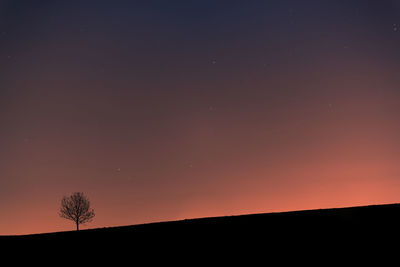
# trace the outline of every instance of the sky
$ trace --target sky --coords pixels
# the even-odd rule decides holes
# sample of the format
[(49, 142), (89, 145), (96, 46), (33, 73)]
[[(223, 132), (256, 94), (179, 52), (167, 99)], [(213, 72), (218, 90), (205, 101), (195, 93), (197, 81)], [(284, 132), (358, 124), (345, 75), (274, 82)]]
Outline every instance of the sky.
[(303, 0), (236, 1), (208, 0), (197, 1), (47, 0), (0, 1), (0, 235), (37, 233), (74, 230), (74, 223), (58, 217), (61, 198), (74, 192), (83, 192), (91, 201), (97, 217), (81, 229), (127, 225), (191, 218), (379, 204), (400, 202), (400, 48), (400, 1), (378, 0)]

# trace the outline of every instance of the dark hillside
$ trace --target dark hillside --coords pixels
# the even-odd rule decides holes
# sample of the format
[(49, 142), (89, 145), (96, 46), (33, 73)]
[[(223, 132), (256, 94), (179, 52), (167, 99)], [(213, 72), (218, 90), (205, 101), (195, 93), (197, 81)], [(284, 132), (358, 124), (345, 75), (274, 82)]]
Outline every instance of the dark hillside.
[(16, 250), (29, 250), (52, 251), (56, 253), (71, 253), (68, 251), (84, 251), (91, 255), (96, 254), (99, 261), (103, 256), (127, 259), (133, 255), (140, 256), (151, 254), (156, 258), (162, 255), (172, 255), (183, 257), (194, 254), (203, 259), (213, 254), (221, 256), (226, 255), (231, 261), (233, 256), (280, 255), (284, 253), (293, 254), (337, 252), (353, 251), (360, 248), (370, 248), (399, 243), (400, 223), (400, 204), (382, 205), (346, 208), (273, 213), (197, 219), (98, 229), (22, 236), (8, 236), (0, 237), (1, 244)]

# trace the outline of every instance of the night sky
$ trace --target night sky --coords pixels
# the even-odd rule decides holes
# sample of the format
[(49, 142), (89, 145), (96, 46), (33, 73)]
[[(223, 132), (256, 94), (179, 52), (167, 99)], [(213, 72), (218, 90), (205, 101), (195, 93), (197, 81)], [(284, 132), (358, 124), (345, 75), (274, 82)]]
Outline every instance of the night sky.
[(183, 1), (136, 1), (100, 0), (86, 1), (0, 0), (0, 234), (19, 234), (74, 230), (74, 224), (58, 216), (61, 198), (76, 191), (85, 192), (97, 213), (94, 221), (81, 228), (94, 228), (201, 217), (390, 203), (400, 202), (400, 0), (329, 0), (219, 1), (215, 0)]

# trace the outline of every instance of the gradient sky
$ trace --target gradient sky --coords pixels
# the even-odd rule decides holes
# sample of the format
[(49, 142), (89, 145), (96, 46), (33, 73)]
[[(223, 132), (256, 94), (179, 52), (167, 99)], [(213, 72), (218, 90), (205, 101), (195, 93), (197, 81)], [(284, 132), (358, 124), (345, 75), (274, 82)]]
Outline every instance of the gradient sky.
[(215, 0), (183, 1), (137, 1), (99, 0), (87, 1), (0, 0), (0, 234), (19, 234), (74, 230), (74, 223), (58, 217), (61, 197), (80, 190), (89, 197), (96, 212), (95, 220), (81, 228), (104, 227), (189, 218), (400, 202), (400, 1), (376, 0), (329, 0), (219, 1)]

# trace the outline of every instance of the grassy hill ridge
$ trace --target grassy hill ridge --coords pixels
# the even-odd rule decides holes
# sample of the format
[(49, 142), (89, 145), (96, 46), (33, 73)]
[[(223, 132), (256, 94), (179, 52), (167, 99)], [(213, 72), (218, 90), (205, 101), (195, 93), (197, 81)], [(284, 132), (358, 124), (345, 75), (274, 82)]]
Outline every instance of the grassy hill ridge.
[(197, 218), (169, 221), (146, 223), (142, 224), (88, 229), (81, 230), (77, 233), (75, 230), (58, 232), (21, 235), (0, 235), (0, 240), (5, 239), (25, 240), (32, 239), (37, 239), (56, 238), (60, 236), (64, 236), (78, 234), (82, 236), (95, 234), (122, 233), (127, 233), (152, 230), (158, 231), (164, 229), (167, 231), (177, 227), (197, 227), (201, 228), (206, 227), (225, 227), (231, 225), (237, 227), (253, 226), (254, 227), (271, 226), (278, 223), (281, 227), (285, 225), (290, 225), (298, 230), (302, 227), (307, 228), (316, 224), (328, 226), (337, 223), (334, 228), (346, 226), (358, 226), (362, 228), (374, 225), (376, 226), (383, 224), (390, 225), (395, 221), (400, 220), (400, 204), (384, 204), (380, 205), (376, 205), (360, 206), (337, 208), (317, 209), (264, 213), (225, 216)]
[(364, 247), (380, 246), (395, 242), (397, 245), (400, 235), (400, 204), (388, 204), (367, 206), (272, 213), (203, 218), (125, 226), (53, 233), (17, 236), (0, 236), (0, 244), (5, 244), (16, 249), (38, 249), (42, 251), (56, 250), (56, 252), (67, 251), (77, 246), (83, 248), (88, 252), (113, 255), (120, 259), (126, 257), (134, 252), (138, 255), (149, 253), (153, 255), (165, 254), (174, 255), (200, 254), (205, 255), (227, 253), (231, 255), (261, 255), (267, 252), (271, 255), (284, 252), (304, 253), (308, 251), (351, 251), (355, 248)]

